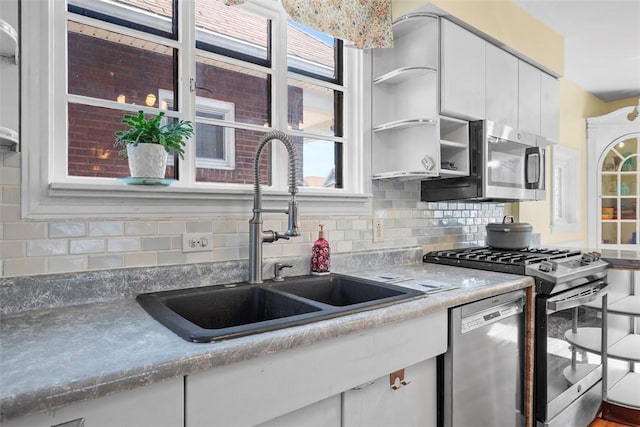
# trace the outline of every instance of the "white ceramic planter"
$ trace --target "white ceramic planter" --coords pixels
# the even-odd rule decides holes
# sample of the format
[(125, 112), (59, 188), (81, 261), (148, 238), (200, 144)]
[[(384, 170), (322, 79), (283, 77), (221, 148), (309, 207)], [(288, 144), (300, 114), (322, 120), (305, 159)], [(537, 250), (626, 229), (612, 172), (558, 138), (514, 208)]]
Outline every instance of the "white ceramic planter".
[(127, 145), (127, 149), (130, 172), (132, 177), (164, 178), (165, 177), (168, 154), (163, 146), (158, 144), (144, 143), (139, 143), (137, 146)]

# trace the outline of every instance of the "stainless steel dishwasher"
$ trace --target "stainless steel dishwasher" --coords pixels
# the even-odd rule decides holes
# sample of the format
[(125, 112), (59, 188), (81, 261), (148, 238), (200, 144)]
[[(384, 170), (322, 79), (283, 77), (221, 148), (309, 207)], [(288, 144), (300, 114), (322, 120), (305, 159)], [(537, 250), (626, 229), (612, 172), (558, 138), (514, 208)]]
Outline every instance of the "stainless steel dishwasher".
[(449, 349), (439, 360), (439, 424), (448, 427), (511, 427), (524, 425), (523, 385), (524, 347), (524, 309), (525, 293), (522, 289), (453, 308), (449, 310)]

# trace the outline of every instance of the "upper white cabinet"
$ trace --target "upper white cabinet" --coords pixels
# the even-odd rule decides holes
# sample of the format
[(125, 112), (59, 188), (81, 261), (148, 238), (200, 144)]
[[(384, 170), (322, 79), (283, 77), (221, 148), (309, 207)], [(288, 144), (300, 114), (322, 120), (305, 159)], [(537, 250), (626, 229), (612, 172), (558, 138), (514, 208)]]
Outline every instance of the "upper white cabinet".
[(442, 114), (455, 117), (472, 120), (479, 120), (485, 118), (485, 47), (486, 43), (483, 39), (461, 27), (445, 19), (441, 19), (441, 52), (440, 95), (440, 110)]
[(559, 143), (559, 123), (560, 97), (559, 82), (557, 78), (540, 71), (541, 112), (540, 117), (540, 134), (552, 142)]
[(401, 177), (402, 178), (421, 178), (437, 176), (440, 163), (437, 132), (438, 32), (438, 17), (423, 13), (416, 13), (401, 17), (393, 24), (394, 38), (394, 47), (390, 49), (377, 49), (370, 51), (371, 59), (372, 89), (372, 174), (374, 179)]
[(486, 47), (486, 119), (514, 127), (518, 122), (518, 96), (519, 92), (518, 75), (519, 60), (513, 55), (487, 42)]
[(518, 66), (518, 124), (517, 128), (537, 135), (540, 134), (541, 101), (540, 82), (540, 76), (541, 72), (536, 68), (520, 60)]
[(557, 79), (467, 30), (443, 18), (441, 24), (440, 108), (441, 114), (467, 120), (478, 120), (485, 119), (543, 136), (552, 142), (559, 142), (559, 85)]

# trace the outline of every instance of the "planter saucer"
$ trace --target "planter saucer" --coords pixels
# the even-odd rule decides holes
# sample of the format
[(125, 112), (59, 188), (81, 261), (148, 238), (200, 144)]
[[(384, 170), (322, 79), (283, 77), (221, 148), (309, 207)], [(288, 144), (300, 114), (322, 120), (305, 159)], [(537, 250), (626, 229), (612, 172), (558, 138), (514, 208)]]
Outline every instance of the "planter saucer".
[(162, 178), (140, 177), (125, 177), (121, 178), (116, 178), (120, 181), (128, 185), (140, 185), (163, 186), (169, 186), (173, 184), (177, 180), (173, 179)]

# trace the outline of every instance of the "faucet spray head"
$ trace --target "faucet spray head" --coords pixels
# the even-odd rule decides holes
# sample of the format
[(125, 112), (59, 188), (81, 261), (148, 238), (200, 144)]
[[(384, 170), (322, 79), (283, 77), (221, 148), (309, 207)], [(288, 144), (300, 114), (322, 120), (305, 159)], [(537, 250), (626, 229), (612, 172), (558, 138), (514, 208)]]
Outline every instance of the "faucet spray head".
[(284, 235), (293, 237), (296, 236), (300, 236), (300, 232), (297, 225), (297, 203), (293, 195), (292, 198), (289, 202), (288, 213), (288, 228)]

